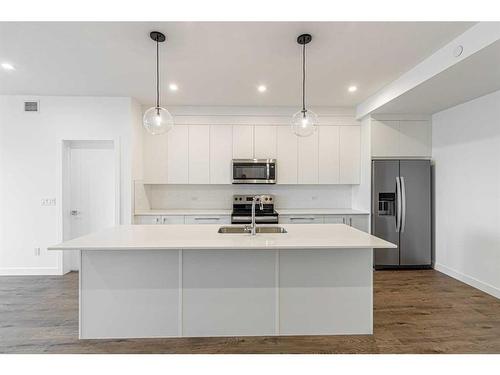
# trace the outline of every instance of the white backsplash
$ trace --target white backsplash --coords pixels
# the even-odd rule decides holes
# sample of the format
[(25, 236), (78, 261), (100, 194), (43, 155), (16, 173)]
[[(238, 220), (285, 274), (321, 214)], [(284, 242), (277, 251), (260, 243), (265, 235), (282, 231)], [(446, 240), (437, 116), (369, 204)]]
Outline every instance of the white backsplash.
[[(137, 183), (136, 188), (136, 209), (231, 209), (233, 194), (260, 194), (267, 193), (275, 195), (276, 208), (351, 208), (351, 185), (230, 185), (145, 185), (144, 189)], [(143, 195), (142, 200), (137, 197)]]

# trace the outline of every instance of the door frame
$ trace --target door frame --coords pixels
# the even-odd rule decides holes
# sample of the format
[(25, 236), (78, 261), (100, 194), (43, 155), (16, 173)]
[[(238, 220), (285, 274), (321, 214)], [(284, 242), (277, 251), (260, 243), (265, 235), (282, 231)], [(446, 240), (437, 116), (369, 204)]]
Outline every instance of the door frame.
[[(111, 142), (113, 146), (114, 159), (115, 189), (115, 207), (114, 224), (119, 226), (121, 214), (121, 169), (120, 138), (83, 138), (78, 139), (61, 139), (59, 143), (60, 157), (59, 169), (60, 173), (60, 178), (59, 178), (61, 190), (59, 195), (60, 207), (58, 214), (59, 243), (68, 240), (70, 225), (70, 218), (65, 214), (70, 208), (70, 156), (71, 146), (75, 143), (86, 143)], [(64, 265), (64, 251), (61, 251), (58, 262), (59, 274), (65, 274)]]

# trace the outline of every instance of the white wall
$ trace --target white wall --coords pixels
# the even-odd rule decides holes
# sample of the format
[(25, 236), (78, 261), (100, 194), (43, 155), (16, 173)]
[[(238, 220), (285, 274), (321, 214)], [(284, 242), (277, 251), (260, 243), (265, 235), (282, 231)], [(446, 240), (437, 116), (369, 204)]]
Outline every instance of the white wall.
[[(53, 97), (0, 96), (0, 274), (60, 274), (62, 270), (61, 254), (57, 252), (47, 252), (46, 246), (62, 241), (62, 217), (61, 210), (62, 184), (61, 180), (62, 159), (62, 140), (107, 139), (119, 139), (121, 148), (121, 184), (121, 223), (131, 223), (132, 207), (131, 164), (133, 159), (137, 157), (131, 150), (132, 126), (132, 111), (140, 111), (140, 107), (129, 98)], [(40, 99), (40, 113), (23, 113), (23, 101), (27, 99)], [(57, 198), (56, 206), (41, 206), (41, 198)], [(41, 247), (41, 256), (35, 256), (34, 247)], [(139, 168), (135, 172), (140, 175)]]
[(437, 269), (500, 298), (500, 91), (493, 93), (433, 115), (433, 157), (435, 164), (435, 259)]
[(275, 205), (279, 208), (351, 208), (351, 185), (245, 185), (238, 186), (230, 185), (146, 185), (146, 192), (147, 200), (136, 201), (136, 209), (232, 209), (232, 194), (262, 194), (267, 193), (275, 195), (276, 199)]

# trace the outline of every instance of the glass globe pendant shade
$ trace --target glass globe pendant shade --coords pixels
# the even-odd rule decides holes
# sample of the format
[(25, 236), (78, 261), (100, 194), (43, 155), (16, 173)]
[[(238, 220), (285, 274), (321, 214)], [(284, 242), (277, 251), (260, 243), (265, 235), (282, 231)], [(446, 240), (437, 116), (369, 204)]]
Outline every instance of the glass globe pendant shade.
[(149, 133), (153, 135), (157, 135), (165, 133), (169, 131), (174, 125), (173, 117), (167, 110), (161, 107), (151, 107), (144, 113), (143, 120), (143, 124), (145, 128)]
[(318, 116), (313, 112), (309, 110), (301, 110), (294, 114), (292, 118), (291, 127), (294, 134), (301, 137), (306, 137), (311, 135), (315, 132), (318, 122)]

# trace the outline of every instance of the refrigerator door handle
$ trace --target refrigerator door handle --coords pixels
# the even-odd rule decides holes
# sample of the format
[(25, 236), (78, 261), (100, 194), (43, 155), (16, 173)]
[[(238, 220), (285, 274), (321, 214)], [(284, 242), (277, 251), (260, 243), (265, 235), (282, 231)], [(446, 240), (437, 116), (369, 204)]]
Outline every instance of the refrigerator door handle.
[(395, 217), (396, 225), (396, 232), (400, 232), (401, 226), (401, 185), (400, 178), (396, 176), (396, 213)]
[(404, 232), (405, 228), (406, 220), (406, 194), (405, 181), (404, 177), (400, 177), (400, 182), (401, 188), (400, 186), (401, 192), (401, 206), (402, 208), (401, 213), (402, 213), (401, 217), (401, 221), (400, 228), (401, 232)]

